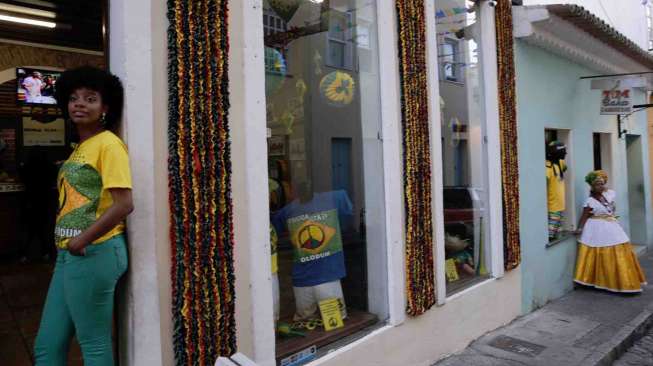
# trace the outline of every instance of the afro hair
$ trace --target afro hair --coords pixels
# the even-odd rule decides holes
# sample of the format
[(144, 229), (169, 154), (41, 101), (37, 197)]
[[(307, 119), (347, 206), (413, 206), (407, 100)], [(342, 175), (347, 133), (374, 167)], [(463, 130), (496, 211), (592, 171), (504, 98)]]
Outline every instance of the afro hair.
[(108, 107), (104, 127), (109, 130), (115, 130), (119, 125), (122, 115), (124, 100), (124, 89), (120, 79), (116, 76), (106, 71), (90, 66), (84, 66), (77, 68), (68, 70), (62, 73), (56, 83), (55, 97), (65, 119), (69, 119), (68, 106), (68, 102), (71, 94), (76, 90), (82, 88), (86, 88), (98, 92), (101, 96), (103, 104)]

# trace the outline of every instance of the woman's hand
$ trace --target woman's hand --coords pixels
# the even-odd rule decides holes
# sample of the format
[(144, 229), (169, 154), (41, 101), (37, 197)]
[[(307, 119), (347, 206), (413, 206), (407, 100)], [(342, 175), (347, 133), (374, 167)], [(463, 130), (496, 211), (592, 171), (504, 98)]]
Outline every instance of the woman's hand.
[(579, 228), (575, 230), (574, 229), (573, 234), (577, 236), (581, 235), (583, 230), (582, 228)]
[(72, 255), (79, 256), (84, 256), (85, 254), (85, 249), (88, 245), (88, 243), (81, 239), (80, 236), (77, 236), (73, 238), (68, 242), (68, 250)]

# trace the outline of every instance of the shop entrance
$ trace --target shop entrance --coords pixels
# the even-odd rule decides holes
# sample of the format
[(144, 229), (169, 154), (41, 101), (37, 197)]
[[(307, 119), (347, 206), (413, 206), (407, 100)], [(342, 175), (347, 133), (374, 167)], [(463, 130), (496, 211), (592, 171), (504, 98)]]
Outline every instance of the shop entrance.
[[(58, 205), (56, 179), (59, 164), (67, 158), (76, 139), (71, 126), (63, 119), (54, 99), (57, 78), (63, 70), (84, 65), (106, 68), (105, 48), (106, 40), (104, 32), (106, 0), (84, 1), (64, 0), (60, 1), (0, 1), (0, 8), (8, 20), (0, 20), (0, 117), (0, 358), (5, 366), (33, 365), (33, 344), (40, 323), (41, 313), (52, 273), (56, 251), (54, 244), (54, 222)], [(68, 365), (82, 365), (81, 355), (77, 342), (72, 341)]]
[(641, 136), (637, 135), (626, 135), (627, 160), (629, 215), (629, 225), (631, 242), (635, 244), (646, 244), (646, 226), (643, 165), (642, 154)]

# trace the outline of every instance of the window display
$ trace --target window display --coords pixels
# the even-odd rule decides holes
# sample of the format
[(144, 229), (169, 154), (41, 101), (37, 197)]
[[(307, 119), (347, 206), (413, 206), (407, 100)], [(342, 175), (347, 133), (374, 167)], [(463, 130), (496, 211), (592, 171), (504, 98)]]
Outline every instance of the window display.
[(489, 259), (487, 201), (487, 157), (484, 140), (486, 126), (482, 104), (483, 99), (482, 76), (482, 58), (480, 52), (479, 24), (476, 19), (478, 10), (476, 2), (461, 0), (436, 0), (436, 22), (438, 49), (442, 149), (445, 259), (445, 274), (448, 295), (488, 275)]
[[(264, 0), (264, 27), (270, 217), (275, 322), (277, 329), (277, 357), (280, 361), (316, 346), (318, 352), (329, 344), (386, 318), (387, 310), (384, 287), (387, 282), (383, 262), (369, 261), (368, 251), (383, 252), (383, 177), (380, 132), (379, 78), (375, 28), (376, 11), (374, 2), (360, 0), (318, 1), (302, 0)], [(356, 43), (358, 29), (364, 29), (363, 45)]]

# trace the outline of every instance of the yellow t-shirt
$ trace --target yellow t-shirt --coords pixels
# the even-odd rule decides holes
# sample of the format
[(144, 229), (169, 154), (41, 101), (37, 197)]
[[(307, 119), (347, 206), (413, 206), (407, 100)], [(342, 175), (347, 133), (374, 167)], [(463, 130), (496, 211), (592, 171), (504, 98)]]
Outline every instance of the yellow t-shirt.
[[(109, 131), (103, 131), (79, 144), (68, 159), (62, 166), (58, 174), (59, 205), (55, 229), (55, 244), (62, 249), (66, 249), (70, 239), (78, 235), (94, 223), (113, 203), (109, 188), (131, 188), (131, 179), (127, 149), (123, 142), (114, 134)], [(103, 242), (124, 231), (124, 223), (121, 223), (93, 242), (94, 245)]]
[[(561, 175), (560, 169), (557, 164), (554, 164), (547, 160), (546, 165), (547, 191), (547, 204), (549, 212), (561, 211), (565, 210), (565, 185)], [(560, 160), (560, 166), (564, 172), (567, 170), (564, 160)]]

